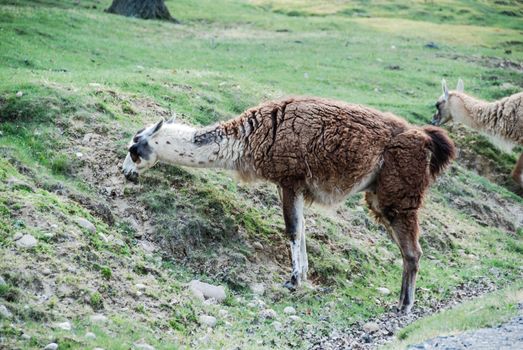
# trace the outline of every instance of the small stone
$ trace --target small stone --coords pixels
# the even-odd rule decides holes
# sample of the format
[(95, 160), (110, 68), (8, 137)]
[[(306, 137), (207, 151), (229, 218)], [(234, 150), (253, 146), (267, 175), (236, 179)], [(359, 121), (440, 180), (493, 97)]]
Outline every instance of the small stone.
[(12, 317), (12, 314), (4, 305), (0, 304), (0, 314), (3, 318), (7, 318), (8, 319)]
[(26, 234), (16, 241), (16, 245), (21, 248), (25, 248), (28, 249), (32, 248), (36, 246), (38, 242), (37, 241), (33, 236), (29, 234)]
[(223, 309), (220, 309), (218, 313), (220, 317), (223, 317), (224, 318), (228, 316), (228, 311)]
[(189, 283), (189, 289), (193, 294), (196, 297), (201, 300), (213, 298), (218, 302), (222, 302), (226, 299), (226, 295), (225, 290), (223, 286), (215, 286), (198, 280), (194, 280)]
[(293, 322), (297, 322), (301, 321), (301, 318), (300, 317), (295, 315), (291, 315), (290, 317), (289, 315), (289, 320), (291, 320)]
[(139, 290), (144, 291), (147, 287), (146, 285), (141, 283), (137, 283), (136, 285), (135, 283), (135, 288)]
[(264, 249), (263, 245), (259, 242), (255, 242), (251, 245), (257, 250), (262, 251)]
[(205, 325), (209, 327), (213, 327), (216, 325), (217, 321), (217, 320), (215, 317), (207, 315), (200, 315), (199, 318), (199, 322), (201, 325)]
[(94, 224), (91, 223), (91, 222), (84, 218), (77, 218), (76, 223), (81, 227), (93, 233), (97, 232), (96, 231), (96, 228)]
[(373, 333), (377, 332), (380, 328), (378, 324), (375, 322), (369, 322), (363, 325), (363, 329), (365, 332), (370, 334)]
[(30, 340), (31, 338), (31, 336), (25, 333), (24, 332), (21, 336), (22, 339), (26, 340)]
[(285, 313), (283, 314), (290, 315), (295, 315), (296, 313), (296, 311), (294, 307), (290, 306), (286, 307), (285, 307), (283, 311)]
[(16, 97), (21, 97), (25, 94), (21, 91), (18, 91), (16, 94)]
[(103, 323), (107, 322), (107, 317), (104, 315), (100, 314), (90, 315), (90, 321), (93, 323)]
[(58, 344), (56, 343), (51, 343), (46, 346), (45, 346), (44, 350), (57, 350), (58, 348)]
[(389, 295), (391, 293), (389, 289), (383, 287), (379, 287), (375, 289), (381, 294), (384, 295)]
[(64, 321), (66, 322), (58, 323), (57, 322), (56, 327), (61, 329), (63, 330), (70, 331), (72, 329), (71, 325), (69, 321)]
[(98, 234), (100, 238), (105, 242), (103, 243), (108, 243), (109, 241), (109, 240), (106, 235), (101, 232), (98, 233)]
[(133, 342), (133, 347), (138, 350), (154, 350), (156, 349), (152, 346), (144, 342), (135, 342), (134, 344)]
[(76, 152), (75, 154), (77, 158), (81, 158), (83, 155), (84, 154), (80, 152)]
[(88, 332), (85, 334), (85, 338), (88, 339), (96, 339), (96, 335), (95, 334), (91, 332)]
[(41, 272), (42, 272), (42, 274), (46, 276), (51, 274), (52, 272), (49, 268), (45, 267), (46, 268), (43, 268)]
[(264, 319), (275, 319), (277, 316), (277, 312), (271, 309), (265, 309), (261, 311), (260, 310), (259, 316)]
[(254, 283), (250, 285), (250, 288), (253, 294), (259, 295), (263, 295), (265, 292), (265, 288), (264, 284), (260, 283)]
[(275, 331), (280, 332), (283, 330), (283, 325), (282, 323), (278, 321), (274, 321), (273, 324), (272, 324), (275, 330)]

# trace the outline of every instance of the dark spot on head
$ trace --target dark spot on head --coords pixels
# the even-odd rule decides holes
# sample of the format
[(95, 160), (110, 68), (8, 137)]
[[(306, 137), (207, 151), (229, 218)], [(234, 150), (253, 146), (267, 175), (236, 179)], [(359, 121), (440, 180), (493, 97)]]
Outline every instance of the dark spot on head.
[(191, 159), (190, 162), (193, 163), (194, 163), (194, 160)]
[(170, 141), (166, 141), (167, 144), (171, 144)]
[(129, 153), (133, 162), (137, 163), (141, 160), (139, 159), (142, 158), (148, 160), (150, 157), (151, 152), (152, 154), (152, 149), (146, 141), (141, 141), (137, 143), (136, 143), (129, 148)]
[(199, 161), (198, 164), (204, 164), (204, 161)]
[(211, 159), (208, 160), (209, 163), (213, 163), (215, 161)]
[(155, 140), (155, 144), (158, 144), (157, 140), (156, 142)]

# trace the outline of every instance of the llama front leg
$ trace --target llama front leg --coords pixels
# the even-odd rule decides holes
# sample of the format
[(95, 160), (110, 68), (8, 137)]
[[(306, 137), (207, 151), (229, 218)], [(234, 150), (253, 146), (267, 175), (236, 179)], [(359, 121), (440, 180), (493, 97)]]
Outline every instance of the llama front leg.
[(299, 285), (302, 271), (301, 258), (302, 252), (300, 247), (302, 240), (301, 236), (303, 232), (303, 195), (290, 188), (282, 187), (282, 199), (283, 213), (286, 233), (290, 241), (290, 245), (292, 266), (292, 271), (290, 280), (285, 283), (284, 286), (292, 290), (296, 289)]
[(514, 169), (512, 173), (512, 177), (515, 182), (519, 184), (520, 187), (523, 187), (523, 153), (522, 153), (519, 158)]
[(419, 262), (422, 252), (419, 242), (419, 229), (417, 211), (405, 214), (398, 214), (392, 221), (390, 226), (391, 232), (400, 249), (403, 260), (403, 269), (402, 284), (398, 309), (401, 313), (409, 313), (414, 303), (416, 277), (419, 270)]
[(306, 247), (306, 239), (305, 230), (304, 219), (302, 216), (302, 228), (300, 244), (300, 252), (301, 274), (301, 279), (302, 281), (306, 281), (308, 276), (308, 259)]

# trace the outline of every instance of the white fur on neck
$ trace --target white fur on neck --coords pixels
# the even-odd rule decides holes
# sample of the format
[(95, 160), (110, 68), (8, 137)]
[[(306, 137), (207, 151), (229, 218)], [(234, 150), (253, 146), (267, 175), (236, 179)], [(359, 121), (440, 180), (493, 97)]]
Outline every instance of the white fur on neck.
[(159, 161), (165, 163), (193, 167), (222, 168), (235, 170), (236, 161), (241, 154), (242, 148), (240, 143), (224, 138), (218, 143), (214, 142), (204, 145), (197, 145), (194, 141), (194, 137), (198, 129), (187, 125), (179, 124), (168, 124), (163, 126), (149, 143), (157, 152)]
[[(479, 131), (490, 140), (491, 143), (501, 150), (510, 153), (515, 146), (514, 142), (511, 141), (497, 134), (492, 130), (487, 130), (484, 125), (476, 121), (474, 117), (470, 111), (466, 109), (462, 99), (456, 96), (451, 96), (452, 100), (451, 106), (451, 110), (452, 116), (454, 120), (477, 130)], [(468, 98), (472, 100), (471, 96)]]

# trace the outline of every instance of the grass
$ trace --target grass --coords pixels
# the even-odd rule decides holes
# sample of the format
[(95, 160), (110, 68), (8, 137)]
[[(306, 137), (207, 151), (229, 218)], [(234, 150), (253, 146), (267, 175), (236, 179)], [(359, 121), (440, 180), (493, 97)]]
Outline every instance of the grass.
[[(381, 227), (372, 222), (358, 195), (336, 209), (308, 208), (307, 215), (311, 278), (318, 289), (306, 288), (292, 295), (281, 288), (289, 262), (277, 194), (272, 186), (239, 184), (228, 173), (161, 166), (144, 175), (140, 187), (124, 186), (117, 198), (144, 209), (153, 226), (148, 238), (161, 245), (155, 255), (141, 250), (136, 234), (143, 234), (126, 218), (115, 215), (112, 225), (102, 211), (112, 199), (103, 195), (103, 181), (89, 176), (88, 163), (76, 153), (90, 154), (99, 150), (82, 142), (87, 133), (102, 136), (97, 146), (116, 159), (124, 158), (126, 141), (144, 124), (176, 114), (181, 121), (205, 126), (229, 118), (265, 99), (291, 94), (317, 95), (365, 104), (393, 112), (419, 125), (429, 121), (440, 93), (439, 80), (464, 78), (468, 92), (489, 100), (523, 86), (521, 73), (499, 65), (500, 60), (522, 63), (521, 20), (503, 11), (520, 11), (513, 3), (499, 4), (451, 0), (442, 3), (422, 2), (347, 2), (202, 0), (197, 7), (189, 0), (166, 1), (173, 15), (182, 21), (182, 25), (120, 17), (102, 12), (111, 1), (40, 1), (10, 0), (0, 3), (0, 149), (0, 248), (7, 258), (0, 265), (8, 285), (0, 288), (0, 299), (18, 316), (13, 322), (2, 320), (0, 346), (42, 348), (52, 337), (66, 348), (94, 347), (127, 348), (141, 337), (156, 347), (205, 348), (304, 348), (308, 345), (297, 335), (309, 326), (326, 334), (378, 315), (396, 303), (401, 278), (401, 260), (398, 250)], [(422, 247), (427, 258), (422, 259), (417, 306), (448, 298), (459, 284), (487, 279), (502, 287), (521, 279), (522, 227), (514, 217), (523, 203), (520, 196), (458, 165), (434, 185), (422, 214)], [(195, 278), (227, 285), (229, 296), (225, 305), (206, 305), (190, 299), (183, 284)], [(457, 145), (492, 160), (498, 172), (508, 172), (517, 155), (500, 153), (478, 135), (467, 130)], [(257, 308), (248, 305), (258, 297), (281, 315), (285, 306), (295, 306), (303, 322), (290, 326), (293, 332), (278, 333), (270, 321), (259, 321)], [(30, 233), (39, 240), (36, 250), (18, 253), (14, 240), (16, 233)], [(50, 280), (61, 289), (46, 303), (35, 305), (30, 300)], [(213, 332), (207, 336), (196, 320), (204, 312), (221, 319)], [(64, 316), (75, 322), (73, 335), (45, 328)], [(90, 325), (87, 320), (94, 311), (111, 315), (112, 323), (107, 328)], [(82, 216), (95, 224), (97, 233), (80, 230), (74, 218)], [(257, 281), (267, 286), (265, 296), (253, 297), (249, 287)], [(143, 293), (134, 286), (143, 280), (153, 287)], [(88, 329), (97, 334), (97, 341), (87, 341), (82, 337)], [(113, 164), (101, 162), (102, 174), (113, 172)], [(387, 296), (379, 295), (375, 288), (385, 286), (393, 292)], [(22, 331), (32, 335), (27, 343), (18, 336)], [(226, 320), (219, 317), (220, 307), (229, 311)], [(39, 274), (45, 267), (53, 271), (50, 275)], [(76, 308), (66, 306), (69, 299), (76, 301)], [(256, 251), (255, 243), (263, 244), (264, 251)], [(437, 49), (424, 46), (435, 40)]]
[(384, 349), (404, 349), (409, 345), (420, 343), (427, 339), (439, 336), (443, 336), (457, 334), (465, 331), (494, 326), (505, 322), (518, 314), (518, 304), (523, 301), (523, 293), (521, 283), (517, 283), (512, 286), (476, 299), (468, 301), (455, 307), (417, 321), (402, 329), (397, 336), (398, 340), (381, 348)]

